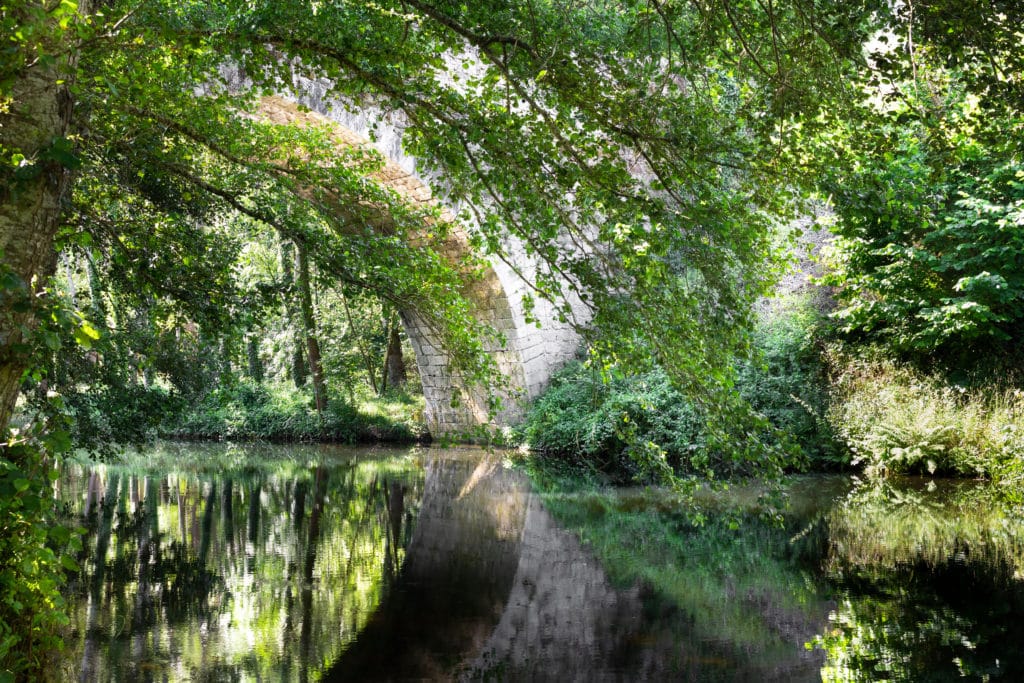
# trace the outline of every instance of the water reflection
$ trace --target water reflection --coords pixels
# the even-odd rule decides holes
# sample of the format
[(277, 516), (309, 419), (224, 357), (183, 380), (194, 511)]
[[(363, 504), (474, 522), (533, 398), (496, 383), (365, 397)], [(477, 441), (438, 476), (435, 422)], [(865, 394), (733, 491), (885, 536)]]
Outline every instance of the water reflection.
[[(661, 566), (650, 564), (640, 533), (630, 536), (629, 517), (580, 499), (542, 502), (519, 473), (503, 467), (499, 457), (476, 449), (381, 451), (311, 448), (163, 447), (127, 467), (68, 467), (58, 487), (68, 513), (89, 530), (80, 559), (83, 571), (69, 587), (72, 622), (58, 679), (87, 681), (264, 680), (665, 680), (728, 681), (1021, 679), (1023, 629), (1013, 617), (1023, 606), (1024, 529), (1020, 516), (966, 486), (933, 492), (914, 486), (854, 491), (840, 478), (807, 480), (793, 490), (794, 506), (786, 529), (750, 522), (736, 533), (726, 523), (673, 529), (681, 551), (659, 554)], [(650, 503), (647, 495), (612, 503), (626, 512)]]
[(828, 549), (824, 564), (825, 577), (836, 586), (837, 605), (830, 615), (830, 628), (815, 640), (828, 656), (821, 675), (825, 681), (893, 680), (897, 681), (1024, 680), (1024, 625), (1018, 617), (1024, 607), (1024, 523), (1019, 506), (1007, 504), (992, 487), (975, 482), (944, 482), (939, 486), (926, 480), (904, 480), (899, 483), (860, 487), (828, 511), (824, 523)]
[(422, 462), (416, 457), (358, 460), (347, 458), (301, 467), (290, 461), (215, 475), (133, 472), (112, 467), (67, 472), (62, 484), (61, 497), (89, 531), (82, 557), (83, 574), (70, 585), (72, 612), (67, 669), (79, 680), (311, 680), (364, 627), (405, 556), (410, 527), (415, 523), (423, 482)]

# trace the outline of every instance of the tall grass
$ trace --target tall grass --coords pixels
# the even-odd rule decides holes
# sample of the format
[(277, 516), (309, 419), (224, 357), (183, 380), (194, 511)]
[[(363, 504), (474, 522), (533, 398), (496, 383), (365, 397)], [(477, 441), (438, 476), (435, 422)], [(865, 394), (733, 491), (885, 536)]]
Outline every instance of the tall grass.
[(888, 360), (854, 358), (835, 353), (831, 357), (833, 394), (827, 417), (835, 433), (854, 454), (854, 464), (861, 464), (868, 476), (879, 477), (899, 473), (921, 473), (990, 478), (1013, 488), (1020, 488), (1024, 474), (1024, 392), (1011, 386), (991, 383), (980, 388), (967, 388), (950, 383), (938, 376), (925, 374)]

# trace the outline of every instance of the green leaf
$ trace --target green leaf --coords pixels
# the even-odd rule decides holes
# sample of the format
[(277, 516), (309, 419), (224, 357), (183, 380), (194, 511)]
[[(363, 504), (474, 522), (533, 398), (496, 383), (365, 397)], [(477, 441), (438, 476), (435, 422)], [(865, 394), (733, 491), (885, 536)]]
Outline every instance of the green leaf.
[(53, 160), (70, 170), (75, 170), (81, 167), (83, 162), (80, 157), (75, 154), (73, 142), (63, 137), (54, 138), (49, 148), (45, 151), (43, 156)]
[(61, 347), (61, 342), (59, 336), (54, 332), (49, 330), (45, 330), (41, 333), (45, 346), (52, 351), (58, 351)]
[(83, 321), (75, 330), (74, 335), (76, 342), (85, 349), (91, 349), (92, 342), (100, 338), (100, 332), (87, 321)]
[(66, 431), (57, 429), (46, 434), (44, 438), (44, 443), (49, 451), (55, 453), (61, 453), (69, 451), (72, 446), (70, 435)]

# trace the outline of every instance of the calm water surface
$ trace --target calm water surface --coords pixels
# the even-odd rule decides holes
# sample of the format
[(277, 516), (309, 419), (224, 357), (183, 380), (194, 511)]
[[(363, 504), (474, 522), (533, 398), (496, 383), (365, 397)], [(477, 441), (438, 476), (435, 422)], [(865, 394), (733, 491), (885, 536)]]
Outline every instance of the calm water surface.
[(475, 449), (356, 450), (333, 447), (161, 446), (133, 467), (66, 465), (58, 490), (68, 515), (87, 529), (79, 574), (67, 590), (72, 619), (58, 679), (96, 681), (523, 680), (815, 681), (823, 680), (1024, 680), (1021, 515), (975, 485), (907, 481), (882, 489), (854, 489), (844, 477), (800, 479), (791, 489), (792, 509), (784, 529), (750, 520), (737, 532), (715, 522), (699, 529), (681, 522), (676, 530), (693, 550), (667, 566), (643, 566), (609, 539), (620, 512), (646, 504), (649, 494), (625, 494), (608, 505), (582, 499), (540, 500), (520, 473), (504, 466), (500, 456)]

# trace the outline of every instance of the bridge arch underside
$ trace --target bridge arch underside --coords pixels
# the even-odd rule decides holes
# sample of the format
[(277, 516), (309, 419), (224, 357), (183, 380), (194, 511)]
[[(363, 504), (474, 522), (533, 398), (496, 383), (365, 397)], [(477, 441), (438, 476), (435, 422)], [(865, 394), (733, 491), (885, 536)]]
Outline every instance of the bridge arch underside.
[[(398, 311), (414, 350), (425, 397), (427, 426), (434, 437), (466, 435), (481, 427), (498, 427), (514, 424), (522, 418), (526, 400), (536, 397), (545, 387), (551, 374), (575, 355), (580, 339), (570, 324), (559, 321), (554, 305), (539, 301), (530, 313), (540, 324), (526, 323), (523, 299), (529, 285), (522, 278), (536, 271), (537, 264), (513, 247), (506, 256), (507, 262), (492, 259), (482, 278), (464, 283), (462, 294), (470, 301), (475, 318), (485, 327), (497, 333), (494, 340), (485, 340), (485, 348), (504, 377), (501, 387), (464, 387), (453, 374), (443, 342), (422, 312), (410, 307)], [(436, 200), (427, 184), (416, 175), (416, 161), (402, 152), (400, 144), (402, 125), (388, 116), (349, 111), (342, 103), (323, 98), (326, 85), (313, 81), (297, 82), (297, 92), (288, 98), (273, 96), (262, 98), (258, 116), (272, 123), (303, 125), (330, 125), (340, 144), (378, 149), (386, 163), (374, 178), (407, 198), (412, 205), (441, 207), (441, 219), (456, 226), (445, 245), (444, 256), (456, 264), (463, 261), (471, 248), (467, 232), (453, 219), (456, 213)], [(501, 410), (490, 415), (488, 397), (494, 392), (501, 398)], [(376, 142), (368, 140), (372, 128)]]

